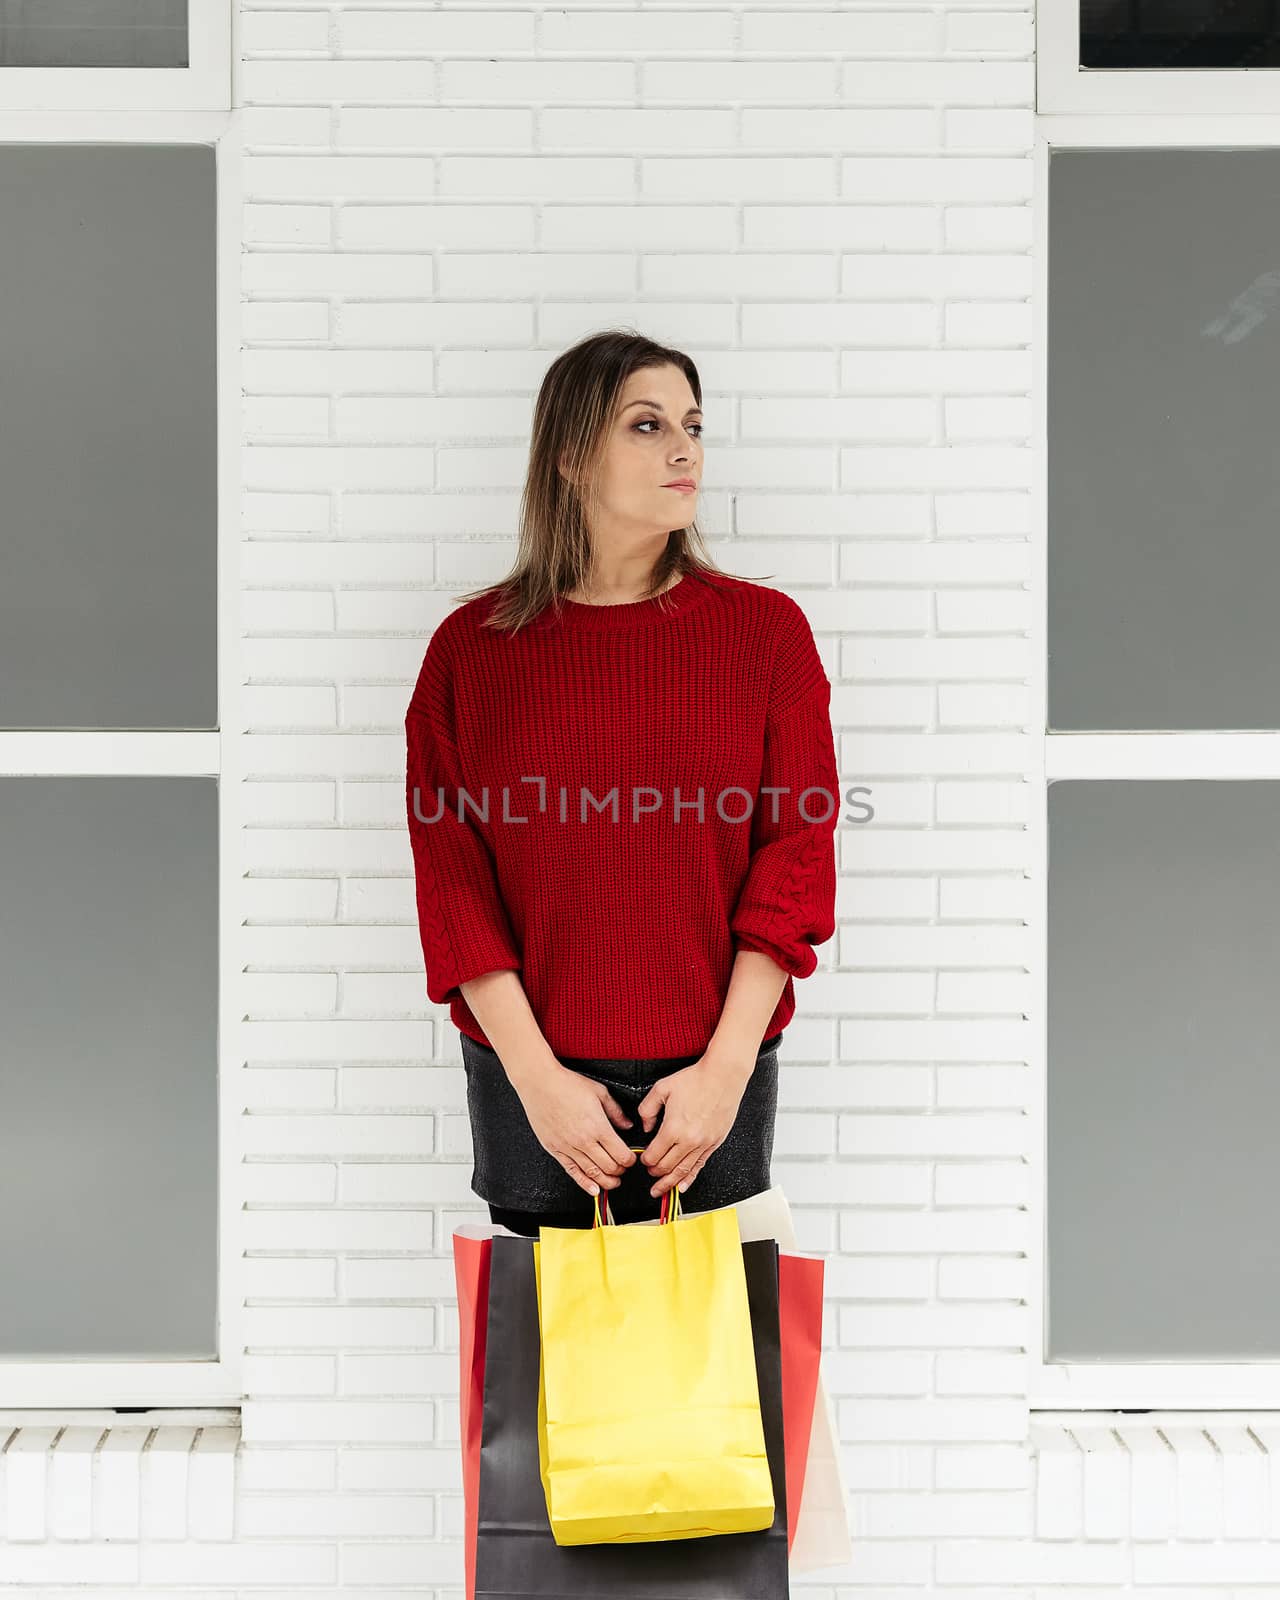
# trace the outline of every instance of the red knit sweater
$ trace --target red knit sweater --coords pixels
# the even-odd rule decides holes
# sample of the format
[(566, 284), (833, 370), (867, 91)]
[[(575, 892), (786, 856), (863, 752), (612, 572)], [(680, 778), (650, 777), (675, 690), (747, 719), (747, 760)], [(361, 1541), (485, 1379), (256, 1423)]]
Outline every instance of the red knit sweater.
[(835, 925), (835, 840), (840, 796), (829, 708), (830, 686), (803, 609), (783, 592), (727, 575), (690, 573), (660, 598), (600, 607), (565, 601), (558, 617), (551, 607), (514, 635), (480, 626), (493, 598), (481, 595), (450, 612), (430, 639), (406, 716), (406, 795), (428, 1000), (448, 1004), (457, 1027), (488, 1045), (459, 984), (494, 969), (517, 970), (540, 1028), (556, 1056), (646, 1058), (702, 1053), (719, 1020), (737, 948), (763, 951), (789, 975), (762, 1039), (779, 1032), (795, 1013), (794, 978), (810, 975)]

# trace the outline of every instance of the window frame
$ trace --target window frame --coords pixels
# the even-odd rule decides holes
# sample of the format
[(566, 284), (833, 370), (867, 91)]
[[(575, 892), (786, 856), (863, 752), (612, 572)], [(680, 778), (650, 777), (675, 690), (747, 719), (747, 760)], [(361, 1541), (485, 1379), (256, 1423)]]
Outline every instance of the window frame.
[(1162, 780), (1203, 779), (1280, 779), (1280, 731), (1051, 732), (1048, 728), (1048, 434), (1047, 430), (1049, 166), (1054, 149), (1105, 148), (1272, 148), (1280, 146), (1280, 114), (1202, 117), (1068, 116), (1038, 118), (1034, 144), (1033, 213), (1033, 460), (1030, 663), (1031, 736), (1027, 780), (1035, 789), (1029, 812), (1029, 1050), (1032, 1067), (1030, 1160), (1039, 1168), (1030, 1189), (1028, 1310), (1034, 1335), (1028, 1354), (1027, 1387), (1031, 1411), (1158, 1409), (1270, 1409), (1280, 1406), (1280, 1360), (1204, 1362), (1049, 1362), (1043, 1359), (1047, 1341), (1048, 838), (1047, 821), (1048, 782), (1061, 779)]
[(1111, 69), (1079, 67), (1079, 0), (1039, 0), (1035, 16), (1036, 110), (1051, 115), (1098, 113), (1146, 115), (1176, 114), (1185, 121), (1186, 115), (1269, 113), (1280, 101), (1280, 68), (1242, 69)]
[(218, 789), (218, 1043), (217, 1354), (213, 1360), (0, 1361), (0, 1408), (239, 1406), (243, 1393), (245, 1243), (240, 1176), (244, 1156), (245, 1079), (236, 1069), (245, 1057), (243, 916), (239, 892), (244, 873), (241, 728), (243, 661), (239, 575), (239, 510), (241, 499), (241, 135), (238, 119), (227, 113), (160, 113), (90, 113), (53, 124), (42, 114), (0, 113), (0, 140), (16, 143), (207, 143), (215, 145), (217, 373), (217, 698), (217, 726), (211, 730), (0, 730), (0, 774), (212, 775)]
[(230, 110), (232, 106), (232, 68), (236, 7), (231, 0), (188, 0), (188, 67), (0, 67), (0, 112), (134, 111)]

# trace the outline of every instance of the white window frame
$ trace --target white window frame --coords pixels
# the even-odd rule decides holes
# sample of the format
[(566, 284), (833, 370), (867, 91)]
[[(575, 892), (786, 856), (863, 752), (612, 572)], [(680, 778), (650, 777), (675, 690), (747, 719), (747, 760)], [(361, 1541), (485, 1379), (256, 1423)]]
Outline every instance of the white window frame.
[(1270, 113), (1280, 102), (1280, 68), (1248, 69), (1113, 69), (1081, 68), (1079, 61), (1079, 0), (1039, 0), (1036, 9), (1036, 110), (1051, 115), (1090, 113), (1125, 114), (1212, 114)]
[(212, 775), (218, 784), (218, 1128), (217, 1355), (214, 1360), (0, 1361), (0, 1408), (239, 1406), (242, 1398), (245, 1288), (241, 1197), (242, 1133), (245, 1117), (243, 1074), (236, 1070), (245, 1055), (242, 916), (239, 891), (243, 871), (241, 684), (243, 680), (239, 583), (241, 243), (242, 188), (239, 120), (227, 113), (89, 113), (52, 122), (39, 113), (0, 112), (0, 143), (213, 143), (216, 169), (217, 459), (218, 727), (212, 731), (0, 731), (0, 774), (73, 774)]
[(1043, 1357), (1047, 1339), (1047, 988), (1048, 982), (1047, 783), (1059, 779), (1160, 780), (1201, 779), (1280, 779), (1280, 731), (1095, 733), (1047, 732), (1047, 418), (1049, 161), (1053, 148), (1168, 148), (1273, 147), (1280, 145), (1280, 116), (1165, 117), (1107, 116), (1038, 118), (1034, 155), (1033, 205), (1035, 270), (1033, 356), (1035, 491), (1033, 498), (1031, 699), (1033, 714), (1030, 780), (1036, 797), (1031, 810), (1031, 1032), (1034, 1146), (1030, 1157), (1040, 1169), (1031, 1190), (1036, 1214), (1031, 1228), (1029, 1306), (1033, 1342), (1028, 1361), (1028, 1390), (1031, 1410), (1117, 1410), (1129, 1408), (1270, 1409), (1280, 1406), (1280, 1362), (1046, 1362)]
[(232, 44), (236, 0), (188, 0), (188, 66), (180, 68), (51, 67), (0, 67), (0, 110), (27, 111), (122, 111), (229, 110), (232, 106)]

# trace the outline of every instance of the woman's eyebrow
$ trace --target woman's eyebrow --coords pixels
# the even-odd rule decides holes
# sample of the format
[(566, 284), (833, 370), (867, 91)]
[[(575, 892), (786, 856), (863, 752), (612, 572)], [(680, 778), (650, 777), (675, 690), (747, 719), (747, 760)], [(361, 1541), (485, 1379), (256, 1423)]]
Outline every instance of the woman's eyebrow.
[[(655, 401), (644, 399), (639, 399), (628, 403), (623, 409), (629, 409), (633, 406), (646, 406), (659, 411), (663, 411), (662, 405)], [(702, 407), (695, 406), (688, 409), (685, 415), (702, 414)]]

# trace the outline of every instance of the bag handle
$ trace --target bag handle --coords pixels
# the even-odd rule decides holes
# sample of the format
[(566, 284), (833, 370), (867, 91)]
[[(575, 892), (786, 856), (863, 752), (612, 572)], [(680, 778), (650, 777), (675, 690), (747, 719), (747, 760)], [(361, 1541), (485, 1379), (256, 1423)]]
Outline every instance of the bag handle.
[[(680, 1213), (680, 1191), (678, 1186), (663, 1192), (659, 1221), (664, 1225), (675, 1221)], [(593, 1228), (603, 1225), (618, 1226), (616, 1219), (608, 1213), (607, 1192), (602, 1190), (593, 1197)], [(633, 1152), (642, 1153), (647, 1146), (629, 1146)]]

